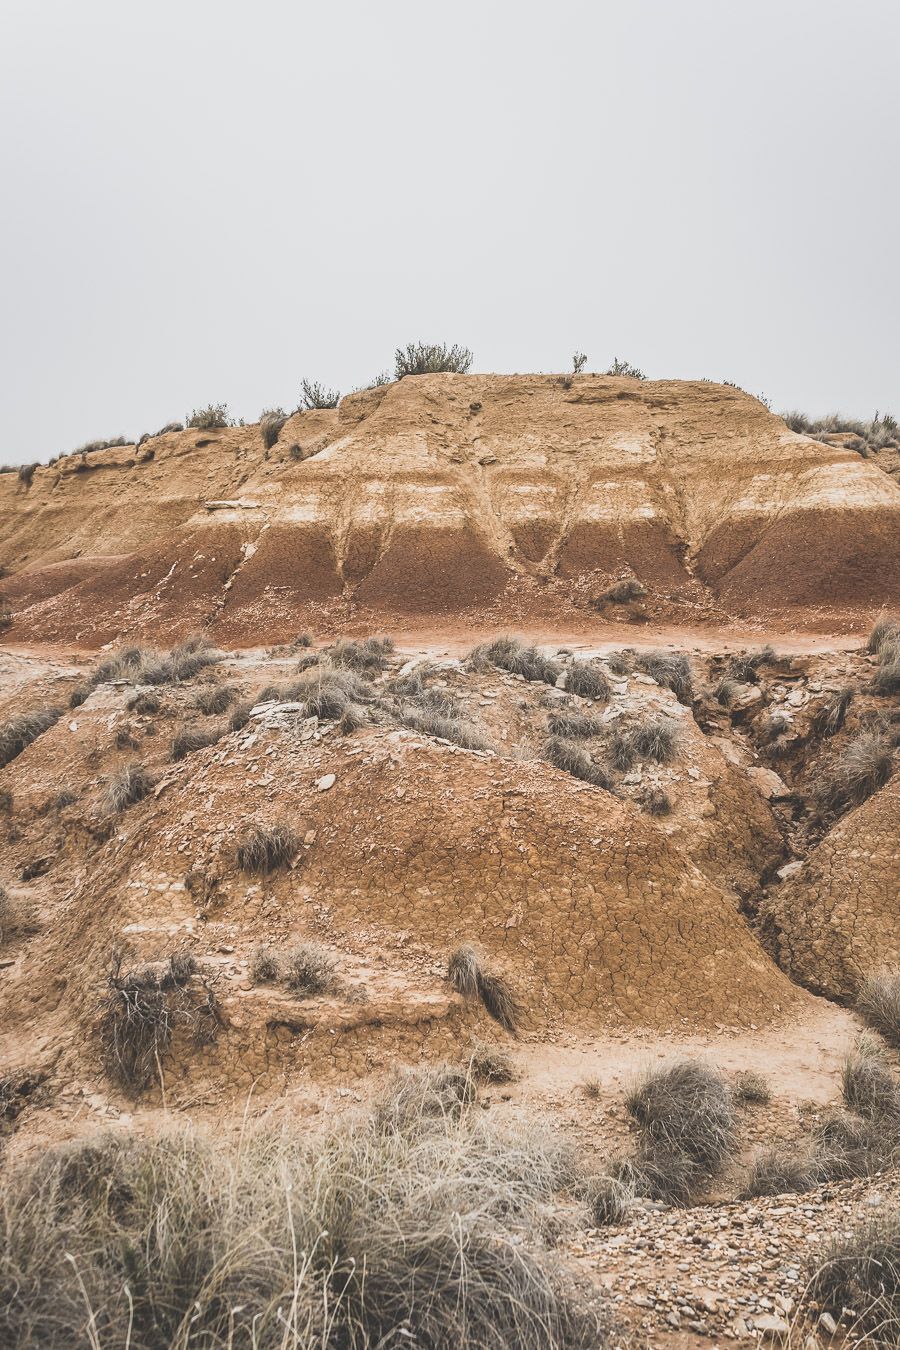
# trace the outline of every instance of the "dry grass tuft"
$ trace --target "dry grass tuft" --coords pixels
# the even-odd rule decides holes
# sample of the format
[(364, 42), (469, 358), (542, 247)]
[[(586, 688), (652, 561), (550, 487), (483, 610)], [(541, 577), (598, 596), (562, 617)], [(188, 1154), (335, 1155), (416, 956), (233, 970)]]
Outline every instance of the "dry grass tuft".
[(217, 743), (223, 734), (223, 728), (202, 726), (194, 724), (180, 727), (172, 739), (170, 752), (172, 760), (176, 762), (183, 760), (187, 756)]
[(803, 1152), (791, 1152), (781, 1148), (771, 1148), (757, 1155), (753, 1160), (748, 1177), (739, 1198), (744, 1199), (806, 1192), (814, 1187), (819, 1179), (815, 1159)]
[(592, 661), (576, 661), (566, 670), (566, 688), (572, 694), (602, 702), (608, 702), (611, 694), (611, 684), (604, 670)]
[(825, 737), (832, 737), (843, 727), (847, 712), (854, 696), (854, 692), (850, 687), (846, 687), (818, 705), (812, 717), (812, 726), (815, 734)]
[(249, 971), (251, 980), (255, 984), (275, 982), (279, 975), (280, 966), (277, 953), (270, 947), (264, 944), (259, 944), (254, 950), (251, 959)]
[(379, 673), (386, 668), (394, 648), (393, 640), (386, 636), (371, 636), (362, 640), (342, 639), (326, 650), (329, 658), (334, 666), (366, 675)]
[(669, 815), (673, 808), (671, 799), (667, 791), (657, 786), (650, 785), (642, 789), (638, 797), (638, 801), (642, 809), (649, 815), (655, 817), (663, 817)]
[(195, 694), (193, 701), (194, 706), (201, 715), (220, 715), (227, 711), (239, 696), (239, 691), (236, 686), (211, 684), (201, 687)]
[(280, 977), (285, 985), (291, 992), (309, 996), (324, 993), (335, 986), (335, 957), (321, 945), (307, 941), (297, 945), (288, 952), (280, 964)]
[(887, 782), (893, 768), (893, 747), (888, 737), (878, 729), (870, 731), (861, 731), (847, 745), (837, 759), (830, 772), (817, 783), (815, 791), (821, 809), (828, 812), (837, 812), (862, 803)]
[(867, 1344), (893, 1350), (900, 1344), (900, 1209), (892, 1206), (868, 1219), (851, 1233), (834, 1237), (811, 1262), (805, 1293), (806, 1300), (844, 1322), (849, 1331), (847, 1343)]
[(270, 449), (275, 445), (288, 418), (284, 410), (279, 408), (264, 409), (260, 415), (259, 421), (260, 431), (265, 448)]
[(465, 749), (486, 752), (493, 748), (483, 731), (473, 722), (459, 717), (446, 715), (430, 707), (407, 703), (401, 706), (396, 716), (402, 725), (412, 730), (442, 739)]
[(211, 404), (199, 409), (194, 409), (190, 415), (185, 418), (185, 427), (203, 430), (223, 429), (229, 425), (228, 409), (225, 403), (216, 405)]
[(557, 736), (550, 736), (544, 743), (542, 756), (546, 762), (580, 780), (609, 791), (612, 786), (612, 781), (608, 772), (604, 766), (596, 763), (584, 746), (576, 741)]
[(16, 715), (0, 724), (0, 768), (4, 767), (20, 754), (41, 735), (55, 724), (62, 715), (63, 710), (55, 706), (48, 706), (30, 712)]
[(495, 1046), (487, 1044), (479, 1044), (474, 1049), (469, 1062), (469, 1073), (476, 1082), (498, 1085), (511, 1083), (516, 1080), (518, 1075), (511, 1056), (503, 1050)]
[(626, 771), (639, 759), (648, 759), (661, 763), (670, 762), (678, 753), (680, 746), (680, 731), (677, 723), (671, 718), (664, 715), (657, 717), (645, 716), (627, 725), (617, 721), (610, 736), (610, 752), (615, 768)]
[(881, 1034), (892, 1048), (900, 1049), (900, 972), (865, 979), (860, 986), (856, 1001), (857, 1008), (869, 1026)]
[(602, 723), (596, 719), (584, 715), (578, 712), (570, 712), (564, 709), (548, 716), (547, 729), (551, 737), (560, 737), (566, 739), (586, 739), (598, 735), (602, 729)]
[(635, 660), (636, 668), (647, 674), (660, 685), (671, 690), (681, 703), (690, 703), (693, 693), (693, 684), (691, 666), (688, 656), (684, 653), (674, 653), (658, 650), (636, 653)]
[(499, 637), (488, 643), (477, 646), (470, 655), (470, 661), (474, 670), (485, 670), (492, 666), (522, 677), (531, 682), (544, 682), (551, 685), (555, 684), (562, 670), (559, 664), (542, 655), (536, 646), (524, 644), (514, 637)]
[(591, 1222), (595, 1227), (618, 1226), (626, 1221), (634, 1204), (635, 1190), (629, 1179), (608, 1175), (600, 1175), (590, 1180), (585, 1187), (585, 1197)]
[(739, 1104), (765, 1104), (771, 1101), (771, 1090), (765, 1076), (753, 1070), (744, 1070), (735, 1075), (732, 1089), (734, 1100)]
[(281, 867), (288, 866), (301, 847), (300, 837), (291, 826), (282, 822), (270, 826), (254, 825), (247, 829), (238, 843), (236, 852), (237, 862), (241, 870), (248, 873), (265, 875)]
[(107, 784), (104, 795), (104, 804), (107, 811), (112, 814), (118, 813), (144, 799), (153, 789), (155, 780), (140, 762), (136, 761), (127, 765), (112, 777)]
[(647, 595), (647, 588), (635, 578), (626, 578), (616, 582), (605, 592), (599, 597), (599, 601), (615, 604), (622, 604), (631, 603)]
[(517, 1000), (508, 982), (501, 976), (485, 971), (473, 949), (464, 945), (452, 953), (448, 962), (448, 978), (455, 989), (468, 1001), (480, 1000), (491, 1017), (514, 1036), (521, 1015)]
[(885, 644), (900, 641), (900, 620), (883, 616), (877, 620), (870, 633), (865, 650), (872, 654), (878, 655)]

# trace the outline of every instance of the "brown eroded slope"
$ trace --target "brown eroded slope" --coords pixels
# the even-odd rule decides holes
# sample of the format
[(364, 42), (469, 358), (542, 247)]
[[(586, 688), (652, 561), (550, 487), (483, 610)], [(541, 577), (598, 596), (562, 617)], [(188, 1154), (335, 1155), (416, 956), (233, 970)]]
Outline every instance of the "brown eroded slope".
[(673, 619), (786, 616), (806, 622), (859, 623), (860, 613), (900, 598), (900, 487), (853, 452), (796, 435), (749, 394), (705, 382), (643, 382), (605, 376), (415, 376), (346, 398), (336, 410), (295, 414), (267, 453), (257, 426), (177, 433), (40, 468), (28, 489), (12, 474), (0, 475), (0, 563), (13, 571), (2, 586), (15, 614), (12, 641), (70, 639), (96, 644), (124, 632), (176, 631), (204, 622), (229, 643), (289, 635), (299, 625), (399, 621), (413, 624), (451, 613), (463, 627), (493, 614), (503, 622), (571, 618), (616, 577), (635, 574), (650, 591), (638, 618)]

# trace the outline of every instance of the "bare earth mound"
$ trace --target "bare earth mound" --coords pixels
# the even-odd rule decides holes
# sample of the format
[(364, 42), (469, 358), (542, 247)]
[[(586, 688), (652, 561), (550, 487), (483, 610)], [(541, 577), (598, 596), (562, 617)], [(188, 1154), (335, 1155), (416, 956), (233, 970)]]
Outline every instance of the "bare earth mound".
[(648, 590), (637, 619), (794, 615), (804, 606), (806, 622), (843, 623), (900, 598), (900, 487), (853, 451), (798, 436), (748, 394), (716, 384), (600, 377), (432, 375), (413, 378), (345, 398), (337, 409), (293, 415), (273, 449), (265, 452), (258, 426), (173, 433), (133, 446), (62, 458), (26, 486), (13, 474), (0, 475), (0, 564), (13, 571), (5, 586), (14, 611), (13, 638), (100, 643), (126, 631), (171, 631), (204, 622), (225, 641), (286, 637), (298, 627), (361, 618), (372, 623), (454, 614), (460, 622), (475, 622), (493, 610), (516, 622), (575, 616), (620, 576), (636, 577)]

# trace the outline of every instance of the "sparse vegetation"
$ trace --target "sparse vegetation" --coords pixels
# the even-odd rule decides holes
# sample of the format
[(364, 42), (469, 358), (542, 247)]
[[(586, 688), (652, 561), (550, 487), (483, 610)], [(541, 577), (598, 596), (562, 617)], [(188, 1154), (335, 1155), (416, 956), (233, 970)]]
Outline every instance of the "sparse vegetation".
[(611, 684), (604, 670), (596, 662), (586, 661), (575, 661), (566, 669), (566, 689), (575, 695), (601, 702), (608, 702), (611, 694)]
[(241, 870), (251, 874), (267, 874), (281, 867), (288, 866), (299, 851), (301, 844), (300, 836), (288, 824), (281, 822), (270, 826), (256, 825), (250, 826), (241, 837), (237, 847), (237, 863)]
[(845, 721), (847, 712), (854, 696), (853, 688), (845, 687), (818, 705), (812, 717), (812, 726), (815, 733), (820, 736), (830, 738), (840, 731)]
[(18, 477), (20, 482), (24, 484), (27, 489), (31, 487), (36, 470), (40, 467), (38, 462), (20, 465), (18, 471)]
[(577, 741), (558, 736), (550, 736), (544, 743), (542, 756), (546, 762), (582, 781), (607, 790), (611, 789), (612, 781), (606, 768), (593, 760), (589, 752)]
[(254, 984), (272, 983), (277, 980), (280, 967), (277, 953), (270, 947), (264, 944), (260, 944), (254, 950), (250, 964), (250, 978)]
[(591, 1179), (586, 1188), (586, 1200), (590, 1219), (593, 1225), (598, 1227), (615, 1226), (625, 1222), (633, 1206), (635, 1198), (635, 1189), (628, 1179), (607, 1175), (601, 1175)]
[(504, 978), (484, 970), (474, 950), (467, 945), (453, 951), (448, 962), (448, 978), (455, 989), (468, 1001), (480, 1000), (491, 1017), (512, 1034), (515, 1034), (520, 1016), (520, 1011), (517, 1000), (510, 986)]
[(900, 1097), (900, 1084), (895, 1080), (876, 1043), (862, 1037), (842, 1066), (842, 1094), (845, 1106), (851, 1111), (869, 1121), (887, 1123), (896, 1144), (900, 1145)]
[(727, 676), (736, 681), (743, 684), (752, 684), (757, 683), (759, 678), (758, 673), (760, 667), (777, 661), (777, 654), (771, 646), (766, 646), (755, 652), (744, 652), (733, 654), (729, 659), (727, 665)]
[(318, 382), (311, 381), (304, 379), (301, 386), (301, 396), (298, 411), (306, 411), (336, 408), (340, 401), (340, 392), (326, 387)]
[(631, 603), (646, 596), (647, 588), (635, 577), (621, 579), (608, 588), (598, 599), (600, 603), (623, 604)]
[(501, 1048), (489, 1044), (483, 1043), (475, 1047), (469, 1060), (469, 1072), (476, 1082), (497, 1085), (507, 1084), (516, 1080), (517, 1073), (511, 1056)]
[(136, 761), (127, 765), (112, 776), (107, 784), (104, 795), (104, 804), (108, 813), (115, 814), (121, 812), (145, 798), (154, 787), (154, 779), (140, 762)]
[(173, 1037), (179, 1029), (188, 1033), (195, 1044), (206, 1044), (215, 1037), (219, 1021), (218, 1007), (212, 984), (188, 952), (175, 952), (166, 962), (142, 965), (122, 974), (122, 952), (113, 953), (106, 993), (100, 1007), (96, 1027), (104, 1070), (111, 1079), (128, 1092), (136, 1096), (162, 1075), (162, 1065), (171, 1048)]
[(224, 404), (211, 404), (201, 408), (194, 409), (185, 420), (186, 427), (202, 430), (214, 430), (229, 427), (228, 405)]
[(487, 670), (491, 665), (534, 682), (541, 681), (551, 685), (555, 684), (562, 670), (559, 664), (542, 655), (536, 646), (523, 644), (520, 640), (510, 637), (502, 637), (476, 647), (469, 656), (474, 670)]
[(586, 739), (598, 735), (602, 729), (602, 724), (596, 719), (575, 711), (571, 712), (564, 709), (549, 715), (547, 725), (548, 731), (551, 737), (556, 738)]
[(802, 1150), (790, 1151), (785, 1148), (772, 1148), (759, 1153), (754, 1159), (740, 1198), (745, 1199), (805, 1192), (813, 1188), (819, 1179), (815, 1161)]
[(356, 1119), (326, 1130), (248, 1131), (238, 1149), (195, 1132), (146, 1137), (124, 1132), (59, 1148), (8, 1176), (0, 1202), (0, 1340), (12, 1350), (85, 1343), (86, 1305), (96, 1346), (171, 1347), (373, 1347), (406, 1344), (439, 1349), (514, 1346), (519, 1350), (600, 1350), (613, 1341), (610, 1317), (598, 1297), (576, 1282), (540, 1237), (553, 1196), (571, 1181), (568, 1156), (539, 1130), (502, 1129), (464, 1104), (454, 1114), (428, 1109), (434, 1100), (414, 1081), (404, 1114), (385, 1107), (376, 1121)]
[(669, 815), (672, 810), (672, 802), (668, 792), (659, 786), (649, 785), (642, 789), (638, 797), (639, 804), (648, 815), (655, 817), (661, 817)]
[(815, 789), (821, 808), (827, 811), (836, 812), (862, 803), (888, 781), (893, 767), (893, 748), (888, 737), (878, 729), (860, 731), (845, 747), (827, 774), (823, 775)]
[(685, 653), (671, 653), (663, 651), (648, 651), (635, 654), (635, 664), (638, 669), (649, 676), (662, 686), (671, 690), (681, 703), (690, 703), (693, 692), (692, 672), (689, 659)]
[(297, 945), (288, 952), (280, 964), (280, 976), (285, 985), (291, 992), (309, 996), (326, 992), (335, 985), (335, 957), (318, 943), (305, 942)]
[(900, 1211), (894, 1206), (889, 1206), (859, 1225), (854, 1232), (834, 1237), (811, 1262), (806, 1290), (806, 1299), (838, 1318), (852, 1318), (853, 1342), (895, 1349), (900, 1342)]
[(232, 711), (229, 721), (229, 727), (232, 732), (236, 732), (243, 729), (250, 722), (250, 715), (253, 708), (256, 704), (257, 700), (248, 700), (238, 704)]
[(143, 690), (131, 696), (126, 703), (126, 708), (140, 715), (156, 715), (161, 711), (163, 704), (160, 694), (152, 690)]
[(20, 754), (41, 735), (57, 723), (62, 714), (62, 709), (56, 706), (47, 706), (27, 713), (16, 715), (0, 724), (0, 768), (4, 767)]
[(897, 420), (889, 414), (879, 415), (878, 411), (870, 421), (845, 417), (836, 413), (812, 420), (800, 411), (790, 411), (780, 415), (790, 430), (813, 437), (834, 436), (852, 440), (854, 448), (865, 456), (870, 452), (900, 444)]
[(341, 639), (327, 650), (327, 655), (334, 666), (353, 671), (360, 674), (370, 674), (382, 672), (389, 663), (389, 658), (394, 649), (393, 639), (385, 636), (370, 636), (361, 641), (350, 639)]
[(875, 623), (869, 635), (866, 646), (866, 651), (872, 654), (878, 655), (884, 645), (900, 642), (900, 620), (883, 616)]
[(735, 1077), (732, 1090), (734, 1099), (738, 1104), (765, 1104), (771, 1101), (771, 1090), (765, 1076), (753, 1070), (745, 1070), (738, 1073)]
[(869, 1026), (879, 1033), (894, 1049), (900, 1049), (900, 973), (895, 973), (866, 978), (861, 984), (856, 999), (857, 1008)]
[(210, 684), (200, 688), (195, 695), (193, 700), (194, 706), (202, 715), (222, 715), (235, 701), (239, 695), (239, 691), (236, 686)]
[(410, 703), (403, 703), (396, 715), (402, 725), (412, 730), (447, 741), (464, 749), (485, 752), (492, 750), (490, 742), (482, 730), (474, 723), (459, 717), (446, 715), (429, 706), (424, 707)]
[(448, 347), (444, 344), (411, 343), (405, 348), (398, 348), (395, 353), (395, 379), (400, 380), (409, 375), (419, 375), (435, 373), (468, 373), (473, 359), (471, 351), (456, 344)]
[(260, 430), (264, 445), (266, 449), (271, 449), (277, 442), (288, 417), (282, 408), (263, 409), (259, 419)]
[(621, 719), (614, 724), (610, 737), (609, 748), (615, 768), (626, 771), (639, 759), (647, 759), (666, 764), (676, 757), (680, 747), (680, 733), (678, 725), (673, 719), (665, 715), (657, 716), (644, 716), (625, 725)]
[(625, 360), (621, 360), (617, 357), (614, 357), (613, 362), (605, 373), (611, 376), (622, 376), (632, 378), (639, 380), (645, 380), (646, 376), (642, 370), (634, 365)]
[(224, 733), (222, 728), (193, 724), (180, 727), (172, 739), (170, 750), (171, 758), (174, 762), (179, 762), (191, 754), (217, 743)]

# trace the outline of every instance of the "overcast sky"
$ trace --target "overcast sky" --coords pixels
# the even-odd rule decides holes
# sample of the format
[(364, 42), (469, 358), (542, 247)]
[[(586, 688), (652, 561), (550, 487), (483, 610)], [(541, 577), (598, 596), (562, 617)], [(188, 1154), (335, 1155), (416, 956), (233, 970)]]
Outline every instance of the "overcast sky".
[(599, 371), (618, 353), (653, 376), (728, 378), (784, 407), (863, 414), (900, 407), (898, 224), (900, 220), (900, 4), (895, 0), (584, 0), (459, 0), (451, 6), (401, 0), (241, 0), (0, 0), (0, 246), (2, 260), (0, 460), (17, 463), (118, 433), (135, 437), (212, 400), (253, 421), (265, 405), (295, 406), (304, 375), (348, 391), (391, 365), (394, 347), (413, 339), (457, 341), (474, 349), (476, 371), (562, 370), (580, 348)]

